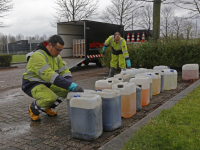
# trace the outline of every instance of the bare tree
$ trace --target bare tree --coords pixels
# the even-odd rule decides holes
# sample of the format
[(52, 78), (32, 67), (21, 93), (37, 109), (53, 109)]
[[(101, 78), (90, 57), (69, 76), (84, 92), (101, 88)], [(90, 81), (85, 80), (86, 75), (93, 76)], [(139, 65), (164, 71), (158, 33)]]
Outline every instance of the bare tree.
[(41, 36), (39, 40), (43, 41), (46, 40), (47, 40), (47, 38), (46, 34), (43, 34), (43, 36)]
[(10, 43), (16, 42), (16, 40), (15, 36), (13, 36), (9, 34), (8, 37), (9, 44)]
[[(0, 0), (0, 18), (2, 19), (6, 18), (4, 17), (7, 16), (6, 12), (8, 12), (12, 10), (13, 6), (12, 3), (11, 5), (12, 0)], [(6, 27), (6, 25), (2, 22), (4, 21), (0, 21), (0, 27), (3, 28), (1, 27)]]
[(164, 7), (161, 11), (161, 32), (164, 37), (165, 38), (167, 39), (169, 35), (172, 30), (172, 21), (174, 16), (174, 12), (172, 7), (171, 6), (168, 6)]
[(153, 23), (153, 9), (152, 5), (148, 4), (142, 9), (141, 13), (141, 17), (139, 18), (141, 18), (140, 25), (142, 28), (147, 29), (150, 31), (152, 29)]
[(191, 15), (193, 15), (190, 17), (192, 17), (196, 16), (200, 14), (200, 0), (169, 0), (164, 3), (173, 4), (178, 7), (184, 9), (189, 10)]
[(57, 0), (55, 1), (56, 5), (55, 9), (57, 10), (55, 17), (54, 15), (55, 20), (53, 21), (52, 25), (55, 26), (55, 22), (56, 23), (64, 21), (76, 21), (90, 18), (94, 14), (97, 9), (98, 0)]
[(17, 34), (19, 35), (16, 35), (16, 41), (23, 40), (24, 38), (25, 37), (21, 34)]
[(142, 5), (142, 3), (141, 2), (137, 2), (132, 0), (111, 0), (112, 5), (107, 6), (105, 10), (103, 10), (102, 15), (100, 17), (103, 21), (115, 24), (124, 25), (125, 27), (125, 29), (130, 28), (132, 25), (133, 27), (133, 22), (136, 23), (136, 20), (138, 16), (138, 10)]
[(37, 33), (34, 37), (34, 40), (39, 40), (40, 38), (40, 37)]
[(193, 20), (189, 19), (185, 21), (184, 22), (184, 32), (187, 40), (190, 40), (188, 39), (192, 38), (192, 30), (195, 26), (195, 24), (191, 21)]
[(179, 39), (183, 31), (184, 23), (184, 19), (181, 17), (179, 17), (175, 16), (172, 22), (173, 27), (173, 31), (174, 31), (176, 35), (176, 39)]

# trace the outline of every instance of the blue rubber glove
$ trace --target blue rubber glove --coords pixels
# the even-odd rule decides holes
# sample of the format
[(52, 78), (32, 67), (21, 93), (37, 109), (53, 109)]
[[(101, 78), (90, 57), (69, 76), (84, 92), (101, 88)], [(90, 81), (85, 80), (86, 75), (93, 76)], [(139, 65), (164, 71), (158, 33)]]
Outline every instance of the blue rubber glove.
[(128, 60), (126, 60), (127, 68), (130, 69), (131, 69), (131, 64), (130, 59)]
[(77, 84), (73, 82), (72, 83), (69, 87), (70, 92), (71, 91), (75, 91), (74, 90), (77, 86)]
[(103, 55), (105, 55), (105, 51), (107, 47), (105, 46), (103, 46)]

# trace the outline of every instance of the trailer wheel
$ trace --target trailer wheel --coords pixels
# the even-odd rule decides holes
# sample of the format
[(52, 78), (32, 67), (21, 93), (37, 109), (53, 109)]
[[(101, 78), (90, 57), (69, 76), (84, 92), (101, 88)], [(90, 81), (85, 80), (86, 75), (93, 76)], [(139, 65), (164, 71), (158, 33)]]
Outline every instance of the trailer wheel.
[(102, 67), (102, 65), (100, 61), (97, 61), (96, 64), (96, 66), (101, 67)]
[(77, 64), (77, 66), (81, 66), (82, 65), (82, 61), (81, 63)]

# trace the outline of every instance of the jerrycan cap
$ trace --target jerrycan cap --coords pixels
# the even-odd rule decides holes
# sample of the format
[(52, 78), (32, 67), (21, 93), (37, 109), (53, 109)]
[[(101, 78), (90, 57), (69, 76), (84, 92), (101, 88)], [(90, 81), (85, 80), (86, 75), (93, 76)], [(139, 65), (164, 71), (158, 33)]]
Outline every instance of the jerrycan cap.
[(118, 78), (118, 80), (122, 80), (122, 78)]
[(174, 72), (174, 70), (170, 70), (170, 72)]
[(159, 75), (159, 73), (154, 73), (157, 75)]
[(109, 83), (112, 83), (112, 80), (108, 80)]
[(74, 97), (82, 97), (79, 95), (74, 95)]
[(123, 85), (120, 84), (119, 86), (118, 84), (118, 88), (123, 88)]
[(123, 71), (126, 71), (126, 69), (123, 69)]
[(139, 86), (141, 89), (142, 85), (141, 85), (136, 85)]
[(151, 76), (153, 74), (146, 74)]
[(171, 68), (169, 66), (166, 67)]
[(96, 92), (101, 91), (103, 90), (99, 89), (97, 90), (96, 91)]
[(160, 72), (165, 72), (163, 70)]

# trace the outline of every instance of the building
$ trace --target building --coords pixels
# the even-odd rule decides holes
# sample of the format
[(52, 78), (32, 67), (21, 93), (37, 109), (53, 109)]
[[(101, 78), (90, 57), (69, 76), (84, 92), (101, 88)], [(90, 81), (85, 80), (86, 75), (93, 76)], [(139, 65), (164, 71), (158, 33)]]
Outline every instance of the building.
[(7, 44), (9, 45), (4, 45), (3, 48), (3, 54), (11, 54), (15, 55), (20, 54), (25, 54), (32, 51), (32, 50), (36, 49), (37, 45), (41, 42), (43, 41), (35, 40), (21, 40), (16, 42), (10, 43)]

